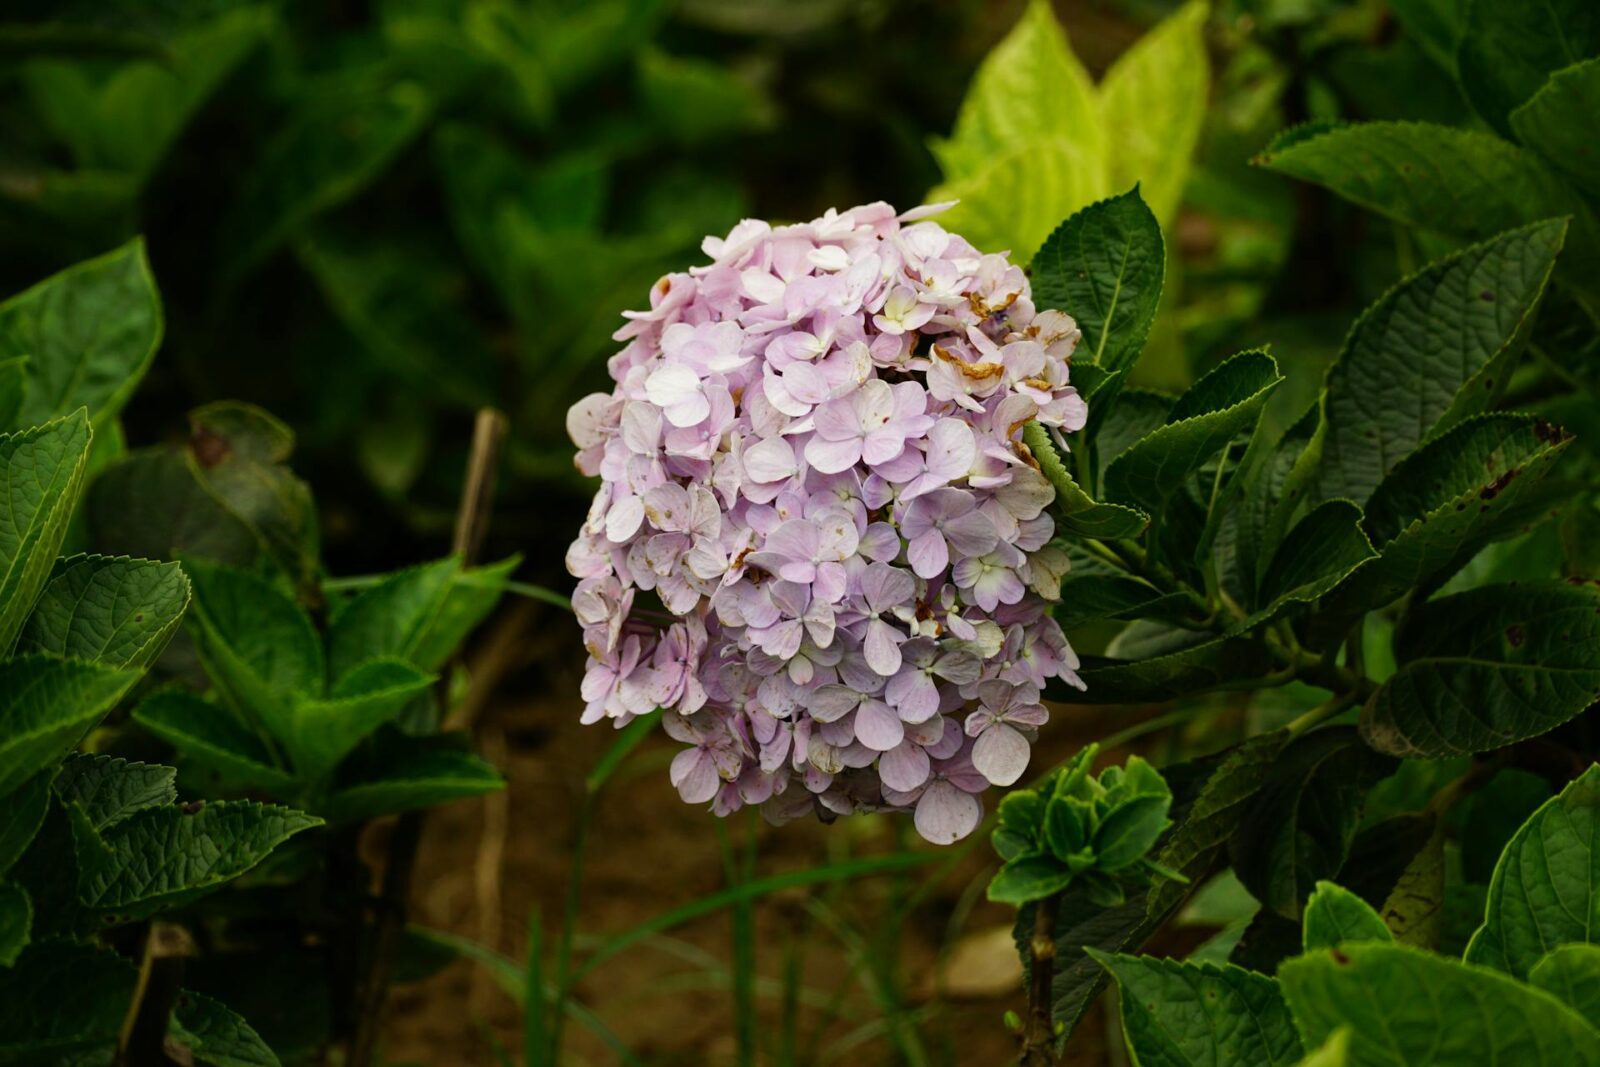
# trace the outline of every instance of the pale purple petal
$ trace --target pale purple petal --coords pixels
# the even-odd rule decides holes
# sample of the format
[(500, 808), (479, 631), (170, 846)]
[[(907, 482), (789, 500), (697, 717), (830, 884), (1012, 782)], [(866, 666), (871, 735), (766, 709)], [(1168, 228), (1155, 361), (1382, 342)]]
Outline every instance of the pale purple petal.
[(976, 797), (960, 790), (946, 781), (935, 780), (924, 791), (915, 808), (914, 822), (916, 829), (923, 838), (935, 844), (951, 844), (967, 836), (976, 828), (982, 817), (982, 806)]

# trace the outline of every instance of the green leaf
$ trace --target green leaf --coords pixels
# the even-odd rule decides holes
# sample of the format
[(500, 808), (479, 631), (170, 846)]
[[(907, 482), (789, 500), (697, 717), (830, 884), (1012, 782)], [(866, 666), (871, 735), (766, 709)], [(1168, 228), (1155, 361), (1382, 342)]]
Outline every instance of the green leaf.
[(1139, 796), (1114, 808), (1105, 818), (1096, 831), (1093, 844), (1097, 870), (1112, 872), (1122, 871), (1141, 860), (1171, 823), (1167, 816), (1171, 803), (1170, 795)]
[(442, 612), (452, 585), (460, 572), (460, 560), (454, 556), (439, 561), (397, 572), (373, 587), (364, 590), (336, 611), (327, 633), (328, 673), (332, 679), (341, 679), (362, 661), (381, 656), (408, 661), (425, 670), (435, 670), (443, 661), (424, 663), (413, 658), (427, 640), (428, 632)]
[(1137, 537), (1149, 523), (1149, 517), (1136, 509), (1114, 504), (1105, 504), (1094, 501), (1072, 478), (1045, 429), (1035, 421), (1024, 425), (1024, 441), (1056, 493), (1055, 510), (1058, 531), (1082, 537), (1109, 540)]
[[(73, 1056), (115, 1043), (135, 987), (137, 972), (133, 965), (107, 949), (61, 942), (41, 942), (31, 945), (12, 968), (0, 970), (0, 1064), (32, 1067), (42, 1064), (95, 1063), (95, 1058)], [(110, 1063), (108, 1054), (97, 1062)]]
[(57, 770), (53, 765), (33, 776), (22, 786), (3, 798), (4, 804), (0, 806), (0, 876), (4, 875), (27, 849), (42, 825), (50, 804), (51, 784)]
[(0, 662), (0, 799), (5, 797), (40, 770), (54, 766), (139, 678), (139, 674), (76, 661), (59, 660), (37, 655), (25, 655)]
[(939, 224), (961, 235), (983, 253), (1007, 252), (1013, 262), (1026, 264), (1065, 215), (1106, 195), (1106, 182), (1098, 170), (1101, 165), (1082, 141), (1056, 138), (1012, 148), (992, 158), (976, 173), (941, 183), (926, 195), (929, 202), (958, 202), (938, 217)]
[(1106, 497), (1116, 502), (1137, 505), (1154, 512), (1194, 473), (1239, 435), (1253, 427), (1268, 396), (1281, 381), (1275, 360), (1263, 351), (1239, 353), (1203, 376), (1173, 406), (1164, 425), (1129, 448), (1110, 463), (1105, 475)]
[(467, 637), (484, 621), (500, 602), (513, 574), (523, 561), (519, 554), (494, 563), (462, 569), (455, 574), (441, 607), (413, 645), (408, 657), (410, 661), (426, 670), (439, 670), (456, 654)]
[(1181, 594), (1165, 594), (1143, 580), (1127, 575), (1089, 575), (1074, 578), (1070, 577), (1062, 583), (1060, 602), (1054, 610), (1054, 616), (1064, 629), (1070, 630), (1087, 622), (1104, 619), (1128, 619), (1154, 617), (1181, 618), (1198, 606), (1191, 597)]
[(1319, 881), (1306, 903), (1303, 918), (1303, 941), (1306, 954), (1352, 942), (1368, 941), (1389, 942), (1394, 938), (1377, 911), (1355, 894), (1331, 882)]
[(1391, 890), (1383, 901), (1380, 914), (1396, 942), (1430, 950), (1438, 948), (1443, 927), (1446, 885), (1444, 841), (1442, 823), (1435, 819), (1434, 831), (1401, 870)]
[(1570, 1009), (1553, 998), (1494, 972), (1400, 945), (1356, 942), (1287, 961), (1278, 969), (1281, 989), (1303, 1037), (1309, 1043), (1319, 1043), (1344, 1026), (1350, 1031), (1350, 1063), (1356, 1067), (1422, 1064), (1469, 1067), (1485, 1063), (1516, 1064), (1520, 1067), (1567, 1067), (1600, 1064), (1600, 1036)]
[(1594, 271), (1600, 260), (1600, 224), (1575, 194), (1529, 153), (1485, 132), (1419, 123), (1378, 122), (1284, 133), (1256, 161), (1274, 170), (1326, 186), (1344, 198), (1394, 220), (1432, 233), (1464, 240), (1481, 240), (1532, 221), (1570, 215), (1573, 219), (1568, 248), (1560, 264), (1560, 275), (1592, 301), (1600, 290)]
[(219, 772), (237, 785), (280, 793), (294, 789), (294, 777), (280, 768), (274, 754), (267, 744), (225, 709), (183, 690), (169, 689), (151, 695), (133, 710), (133, 719), (150, 734), (171, 745), (184, 756)]
[(1317, 643), (1336, 641), (1366, 611), (1388, 603), (1419, 586), (1428, 587), (1466, 562), (1481, 546), (1521, 526), (1545, 506), (1538, 486), (1572, 439), (1564, 432), (1530, 416), (1499, 414), (1473, 417), (1438, 436), (1396, 466), (1366, 504), (1365, 527), (1379, 554), (1359, 565), (1321, 600), (1311, 634)]
[(1302, 1055), (1301, 1043), (1275, 980), (1234, 966), (1192, 963), (1126, 955), (1111, 955), (1091, 949), (1090, 954), (1116, 978), (1120, 991), (1124, 1035), (1137, 1063), (1147, 1065), (1292, 1064)]
[(218, 402), (190, 411), (189, 470), (206, 491), (249, 530), (264, 551), (289, 577), (301, 598), (309, 600), (315, 595), (319, 552), (317, 515), (308, 485), (296, 476), (286, 463), (294, 448), (294, 435), (287, 425), (258, 407), (238, 402)]
[(1559, 172), (1576, 187), (1594, 197), (1600, 197), (1600, 111), (1600, 59), (1587, 59), (1555, 73), (1533, 97), (1511, 114), (1510, 122), (1519, 139)]
[(217, 1001), (185, 989), (180, 992), (174, 1011), (168, 1038), (192, 1052), (196, 1063), (216, 1067), (279, 1067), (280, 1060), (244, 1018)]
[(372, 659), (350, 670), (325, 699), (300, 698), (293, 708), (293, 727), (282, 737), (298, 775), (312, 780), (328, 772), (370, 733), (399, 714), (406, 704), (433, 684), (435, 675), (423, 673), (407, 662), (390, 657)]
[(1339, 1029), (1330, 1034), (1323, 1044), (1300, 1060), (1296, 1067), (1348, 1067), (1350, 1035), (1348, 1029)]
[(1246, 637), (1222, 637), (1199, 642), (1178, 650), (1145, 658), (1118, 660), (1086, 657), (1079, 674), (1088, 688), (1082, 692), (1068, 687), (1051, 696), (1071, 703), (1151, 703), (1227, 686), (1243, 679), (1257, 679), (1274, 670), (1275, 663), (1268, 649), (1259, 641)]
[(1410, 612), (1397, 636), (1395, 649), (1401, 668), (1368, 700), (1360, 727), (1369, 744), (1388, 753), (1434, 759), (1495, 749), (1548, 732), (1589, 707), (1600, 690), (1600, 589), (1591, 584), (1545, 583), (1488, 586), (1432, 601)]
[(1136, 188), (1081, 209), (1053, 230), (1033, 261), (1033, 295), (1037, 307), (1066, 311), (1073, 316), (1083, 334), (1076, 357), (1113, 373), (1130, 368), (1137, 360), (1156, 315), (1164, 281), (1165, 249), (1158, 221)]
[(272, 585), (250, 573), (199, 559), (187, 559), (184, 566), (193, 583), (194, 599), (188, 622), (211, 680), (240, 711), (256, 718), (274, 735), (285, 740), (293, 730), (294, 700), (324, 692), (323, 649), (310, 619), (298, 605)]
[(1094, 88), (1087, 72), (1074, 55), (1048, 0), (1032, 0), (1008, 34), (985, 56), (963, 100), (951, 139), (931, 146), (948, 177), (968, 177), (1009, 148), (1053, 138), (1079, 141), (1096, 167), (1103, 167), (1104, 147)]
[(1129, 47), (1107, 71), (1099, 87), (1101, 120), (1107, 139), (1107, 157), (1112, 188), (1140, 184), (1157, 219), (1172, 222), (1187, 181), (1191, 159), (1203, 125), (1209, 90), (1209, 62), (1203, 34), (1209, 4), (1203, 0), (1192, 0)]
[(1291, 742), (1272, 769), (1259, 797), (1229, 845), (1237, 877), (1265, 907), (1289, 919), (1298, 919), (1306, 900), (1320, 881), (1336, 874), (1342, 868), (1359, 825), (1362, 804), (1370, 786), (1393, 771), (1395, 762), (1370, 751), (1351, 727), (1330, 727), (1311, 732)]
[(29, 941), (32, 915), (32, 905), (27, 893), (22, 887), (0, 881), (0, 969), (13, 966)]
[(175, 770), (170, 767), (133, 762), (107, 755), (73, 754), (62, 765), (54, 782), (54, 789), (63, 804), (80, 808), (89, 825), (97, 832), (104, 832), (147, 808), (172, 804), (176, 801)]
[(346, 201), (370, 184), (425, 129), (434, 108), (429, 95), (414, 82), (400, 81), (392, 84), (356, 87), (333, 95), (314, 95), (301, 113), (293, 117), (250, 172), (223, 228), (231, 252), (228, 279), (236, 283), (259, 262), (319, 214)]
[(1523, 979), (1551, 947), (1572, 942), (1592, 943), (1600, 928), (1600, 838), (1600, 765), (1595, 765), (1535, 812), (1508, 844), (1490, 882), (1484, 923), (1473, 936), (1464, 957), (1470, 962), (1491, 966)]
[(260, 548), (253, 531), (205, 488), (189, 448), (160, 446), (136, 451), (112, 463), (92, 481), (87, 494), (86, 509), (92, 542), (100, 549), (153, 559), (193, 556), (239, 566), (253, 563)]
[(26, 373), (29, 359), (25, 356), (0, 359), (0, 431), (13, 427), (26, 399), (28, 384)]
[(124, 668), (148, 668), (159, 657), (181, 621), (190, 597), (189, 582), (178, 564), (96, 556), (79, 556), (59, 563), (23, 630), (20, 647), (26, 651), (37, 651)]
[(197, 899), (253, 868), (277, 846), (295, 834), (321, 824), (320, 819), (295, 810), (244, 801), (222, 801), (145, 809), (104, 833), (97, 833), (82, 817), (74, 817), (73, 829), (79, 870), (78, 897), (82, 905), (126, 919), (144, 917)]
[(662, 129), (680, 143), (693, 144), (772, 124), (772, 106), (758, 88), (725, 64), (696, 58), (670, 55), (650, 46), (637, 53), (636, 66), (639, 89), (645, 110)]
[(0, 526), (0, 655), (6, 654), (13, 646), (43, 586), (64, 537), (80, 487), (91, 436), (88, 419), (82, 410), (44, 424), (0, 437), (0, 473), (4, 474), (5, 491), (0, 500), (6, 519)]
[(1067, 888), (1076, 875), (1052, 854), (1032, 853), (1017, 857), (1004, 864), (988, 885), (987, 894), (989, 901), (1014, 905), (1020, 905), (1053, 896)]
[(438, 806), (456, 800), (484, 795), (504, 788), (505, 783), (493, 766), (469, 753), (441, 748), (433, 748), (412, 755), (385, 768), (381, 777), (339, 786), (320, 809), (331, 822), (357, 821), (397, 812)]
[(1600, 1026), (1600, 947), (1588, 943), (1564, 945), (1556, 948), (1534, 965), (1528, 976), (1529, 984), (1548, 992), (1576, 1011), (1594, 1026)]
[(1508, 116), (1542, 87), (1551, 73), (1600, 52), (1600, 12), (1584, 0), (1550, 0), (1534, 5), (1510, 5), (1489, 0), (1469, 0), (1457, 52), (1459, 81), (1477, 113), (1499, 132), (1508, 136), (1513, 132)]
[(20, 420), (25, 424), (42, 422), (87, 406), (97, 428), (105, 425), (130, 398), (153, 358), (163, 335), (162, 309), (141, 239), (136, 239), (110, 253), (70, 267), (0, 305), (0, 358), (28, 356), (28, 388)]
[(1436, 262), (1395, 286), (1357, 320), (1338, 357), (1327, 373), (1317, 437), (1312, 446), (1318, 460), (1310, 503), (1338, 497), (1364, 502), (1399, 463), (1438, 430), (1492, 405), (1506, 384), (1514, 360), (1520, 355), (1536, 308), (1562, 246), (1567, 223), (1560, 218), (1515, 230)]
[(1316, 507), (1299, 521), (1282, 540), (1267, 566), (1260, 582), (1258, 601), (1268, 605), (1262, 615), (1275, 613), (1275, 609), (1292, 601), (1306, 603), (1314, 602), (1340, 582), (1358, 565), (1377, 555), (1362, 525), (1362, 511), (1348, 500), (1328, 500)]

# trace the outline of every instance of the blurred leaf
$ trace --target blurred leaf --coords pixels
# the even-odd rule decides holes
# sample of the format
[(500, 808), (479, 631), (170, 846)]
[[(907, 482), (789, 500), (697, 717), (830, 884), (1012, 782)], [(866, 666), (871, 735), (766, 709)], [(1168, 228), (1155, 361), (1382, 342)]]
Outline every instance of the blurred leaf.
[(1105, 476), (1106, 497), (1117, 502), (1135, 504), (1151, 511), (1160, 511), (1166, 499), (1191, 475), (1241, 433), (1252, 428), (1268, 396), (1282, 380), (1275, 361), (1266, 352), (1256, 351), (1237, 354), (1198, 380), (1170, 409), (1165, 424), (1127, 449), (1109, 464)]
[(1299, 919), (1306, 900), (1319, 883), (1337, 874), (1343, 866), (1357, 830), (1363, 800), (1370, 785), (1393, 771), (1394, 762), (1369, 750), (1351, 727), (1328, 727), (1295, 739), (1281, 754), (1261, 792), (1260, 797), (1230, 842), (1230, 853), (1237, 877), (1265, 907), (1291, 920)]
[(1141, 1064), (1262, 1063), (1294, 1062), (1301, 1054), (1301, 1043), (1275, 980), (1236, 967), (1090, 952), (1116, 979), (1121, 992), (1120, 1003), (1124, 1035), (1136, 1059)]
[(1600, 948), (1590, 944), (1570, 944), (1555, 948), (1532, 968), (1528, 977), (1530, 984), (1548, 992), (1572, 1008), (1593, 1025), (1600, 1025)]
[(28, 387), (27, 370), (29, 359), (26, 355), (0, 359), (0, 428), (13, 427), (26, 400)]
[(1600, 197), (1600, 104), (1600, 58), (1583, 61), (1554, 73), (1536, 94), (1510, 114), (1510, 123), (1521, 141), (1540, 155), (1577, 187), (1593, 196)]
[(0, 530), (0, 656), (12, 649), (38, 596), (47, 581), (76, 502), (91, 437), (88, 417), (82, 410), (42, 425), (0, 436), (0, 473), (4, 474), (5, 493), (1, 498), (8, 520)]
[(456, 800), (484, 795), (505, 788), (505, 782), (491, 765), (468, 753), (436, 747), (411, 752), (386, 767), (381, 777), (339, 785), (320, 810), (333, 822), (357, 821), (402, 811), (442, 805)]
[(29, 356), (26, 372), (29, 383), (20, 414), (23, 424), (38, 423), (86, 406), (96, 427), (103, 427), (125, 404), (141, 380), (159, 346), (164, 328), (161, 305), (141, 238), (118, 249), (69, 268), (0, 304), (0, 357)]
[(413, 656), (427, 641), (429, 630), (440, 617), (451, 588), (461, 571), (459, 557), (448, 558), (404, 570), (385, 577), (380, 583), (362, 591), (335, 611), (327, 632), (328, 676), (336, 681), (343, 678), (360, 663), (375, 656), (386, 656), (412, 662), (425, 669), (434, 670), (444, 662), (422, 662)]
[(648, 114), (676, 140), (692, 144), (747, 129), (770, 125), (773, 119), (771, 105), (759, 91), (721, 64), (667, 54), (651, 47), (640, 52), (636, 61), (640, 92)]
[(1509, 137), (1513, 131), (1508, 116), (1537, 92), (1553, 72), (1600, 53), (1600, 11), (1585, 0), (1549, 0), (1537, 5), (1510, 5), (1492, 0), (1468, 0), (1457, 52), (1457, 66), (1462, 87), (1480, 116), (1498, 131)]
[(1489, 966), (1524, 979), (1551, 947), (1567, 943), (1593, 943), (1600, 928), (1600, 850), (1594, 846), (1600, 838), (1600, 765), (1594, 765), (1534, 813), (1507, 845), (1490, 884), (1484, 921), (1470, 942), (1464, 957), (1470, 962)]
[(1492, 879), (1494, 869), (1505, 847), (1527, 819), (1553, 795), (1548, 781), (1541, 776), (1513, 768), (1505, 768), (1494, 774), (1487, 784), (1476, 790), (1463, 802), (1460, 828), (1461, 877), (1467, 882), (1487, 885)]
[(82, 556), (61, 562), (40, 597), (22, 633), (20, 648), (95, 662), (118, 668), (148, 669), (160, 655), (179, 626), (190, 597), (189, 582), (177, 564), (97, 556)]
[(29, 941), (32, 916), (31, 902), (25, 890), (19, 886), (0, 882), (0, 968), (9, 968), (14, 964)]
[(93, 1057), (82, 1055), (103, 1045), (109, 1054), (117, 1037), (137, 979), (136, 968), (115, 953), (99, 947), (58, 942), (33, 943), (11, 968), (0, 968), (0, 1062), (11, 1064), (95, 1063)]
[(229, 281), (237, 283), (263, 259), (321, 213), (358, 195), (423, 131), (432, 115), (432, 103), (421, 86), (404, 81), (307, 103), (268, 147), (263, 158), (251, 169), (223, 229)]
[(1364, 502), (1396, 465), (1438, 430), (1491, 406), (1506, 386), (1512, 364), (1521, 354), (1533, 315), (1562, 244), (1566, 222), (1557, 219), (1516, 230), (1432, 264), (1391, 290), (1357, 320), (1335, 363), (1328, 369), (1317, 434), (1307, 455), (1316, 459), (1309, 503), (1341, 497)]
[(1100, 85), (1100, 119), (1108, 142), (1106, 150), (1111, 188), (1139, 185), (1156, 218), (1171, 225), (1188, 177), (1190, 162), (1203, 124), (1209, 91), (1209, 64), (1203, 33), (1210, 6), (1207, 0), (1191, 0), (1131, 46), (1108, 70)]
[(1431, 1063), (1467, 1065), (1489, 1061), (1541, 1067), (1600, 1064), (1600, 1044), (1593, 1029), (1561, 1003), (1493, 972), (1400, 945), (1356, 942), (1286, 962), (1278, 972), (1282, 991), (1304, 1039), (1319, 1043), (1341, 1027), (1349, 1031), (1351, 1065)]
[(1331, 882), (1320, 880), (1307, 900), (1303, 918), (1305, 953), (1310, 953), (1352, 942), (1365, 941), (1389, 942), (1393, 936), (1377, 912), (1357, 895)]
[(435, 677), (400, 659), (380, 656), (353, 667), (331, 689), (326, 699), (302, 697), (294, 703), (292, 725), (279, 735), (289, 753), (299, 777), (313, 780), (331, 771), (362, 739), (399, 714), (406, 705), (435, 681)]
[(219, 772), (232, 784), (282, 795), (295, 788), (294, 777), (278, 767), (275, 756), (262, 739), (254, 734), (225, 709), (183, 690), (167, 689), (149, 696), (134, 709), (132, 717), (144, 730), (175, 748), (181, 755)]
[(39, 771), (52, 766), (96, 724), (139, 677), (137, 673), (86, 663), (28, 654), (0, 661), (0, 799), (5, 797)]
[(93, 545), (105, 551), (123, 550), (134, 556), (159, 559), (188, 555), (241, 566), (253, 562), (260, 548), (253, 531), (205, 488), (188, 447), (157, 447), (134, 452), (115, 462), (91, 483), (86, 509)]
[(1395, 642), (1400, 668), (1369, 700), (1362, 713), (1361, 733), (1373, 747), (1397, 755), (1433, 758), (1491, 750), (1545, 733), (1586, 709), (1600, 691), (1600, 589), (1590, 585), (1547, 582), (1486, 587), (1429, 602), (1409, 612)]

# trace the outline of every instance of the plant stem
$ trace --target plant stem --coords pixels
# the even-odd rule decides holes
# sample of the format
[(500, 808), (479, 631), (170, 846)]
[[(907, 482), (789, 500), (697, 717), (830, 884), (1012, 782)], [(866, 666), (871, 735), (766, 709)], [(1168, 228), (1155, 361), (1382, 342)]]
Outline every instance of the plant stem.
[(1019, 1062), (1021, 1067), (1052, 1067), (1056, 1064), (1052, 993), (1056, 949), (1054, 930), (1059, 896), (1049, 896), (1040, 901), (1035, 907), (1033, 932), (1030, 944), (1032, 963), (1028, 996), (1028, 1012), (1024, 1027), (1024, 1044)]
[(114, 1064), (118, 1067), (170, 1067), (177, 1062), (166, 1052), (166, 1041), (173, 1011), (179, 995), (184, 958), (193, 954), (194, 945), (186, 930), (172, 923), (152, 922), (148, 928), (133, 996), (119, 1034)]
[[(355, 1031), (350, 1041), (349, 1067), (368, 1067), (373, 1061), (387, 1001), (388, 988), (405, 925), (412, 880), (426, 809), (406, 812), (397, 821), (389, 843), (377, 915), (365, 967), (358, 977), (353, 1001)], [(509, 427), (505, 415), (489, 407), (478, 412), (453, 542), (453, 550), (465, 566), (475, 562), (487, 531), (499, 459)], [(441, 687), (449, 683), (447, 669)]]
[(1286, 728), (1291, 737), (1297, 737), (1325, 721), (1344, 711), (1357, 702), (1357, 692), (1351, 691), (1337, 695), (1309, 710), (1290, 722)]

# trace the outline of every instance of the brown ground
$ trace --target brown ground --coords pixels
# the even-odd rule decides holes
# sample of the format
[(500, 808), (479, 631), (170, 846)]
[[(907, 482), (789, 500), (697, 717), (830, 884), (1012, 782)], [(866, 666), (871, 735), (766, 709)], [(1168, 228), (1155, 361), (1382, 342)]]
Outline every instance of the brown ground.
[[(519, 961), (525, 959), (529, 909), (539, 907), (547, 948), (558, 934), (583, 778), (614, 738), (609, 728), (579, 726), (577, 684), (583, 656), (576, 628), (550, 608), (536, 607), (505, 617), (483, 645), (493, 663), (478, 674), (506, 673), (478, 721), (479, 744), (502, 769), (509, 787), (500, 797), (456, 804), (432, 814), (426, 828), (413, 900), (414, 922), (476, 939)], [(1010, 909), (981, 900), (993, 854), (982, 844), (935, 884), (905, 926), (899, 953), (901, 983), (930, 1067), (1010, 1064), (1017, 1046), (1001, 1022), (1005, 1009), (1023, 1009), (1019, 970), (1009, 939)], [(579, 959), (593, 936), (618, 932), (726, 886), (714, 816), (680, 802), (665, 773), (675, 745), (662, 736), (640, 747), (605, 791), (592, 826), (579, 921)], [(723, 910), (666, 932), (671, 941), (641, 942), (601, 966), (578, 987), (579, 998), (647, 1065), (734, 1064), (732, 994), (694, 955), (697, 949), (726, 969), (731, 958), (730, 913)], [(520, 1011), (479, 966), (460, 960), (422, 983), (397, 990), (392, 1000), (387, 1057), (394, 1064), (496, 1064), (495, 1042), (520, 1063)], [(778, 989), (789, 944), (799, 944), (805, 994), (821, 1001), (844, 988), (842, 1016), (822, 1025), (818, 1047), (825, 1050), (880, 1014), (865, 968), (852, 975), (850, 954), (839, 938), (809, 921), (802, 890), (762, 899), (755, 911), (758, 974), (771, 985), (757, 997), (762, 1043), (772, 1040), (783, 1017)], [(737, 844), (750, 826), (760, 835), (757, 877), (895, 849), (896, 822), (883, 817), (771, 827), (757, 819), (730, 819), (725, 827)], [(918, 868), (901, 877), (881, 876), (812, 891), (868, 939), (882, 934), (895, 895), (921, 890), (932, 869)], [(1058, 712), (1035, 759), (1044, 767), (1127, 721), (1127, 710)], [(804, 1063), (891, 1064), (913, 1062), (881, 1036)], [(1067, 1063), (1121, 1063), (1106, 1046), (1104, 1020), (1097, 1011), (1079, 1027)], [(621, 1061), (585, 1029), (568, 1024), (565, 1063), (599, 1067)], [(824, 1013), (802, 1006), (798, 1031), (801, 1050)], [(936, 1003), (938, 973), (949, 995)], [(494, 647), (516, 650), (509, 660), (493, 652)]]

